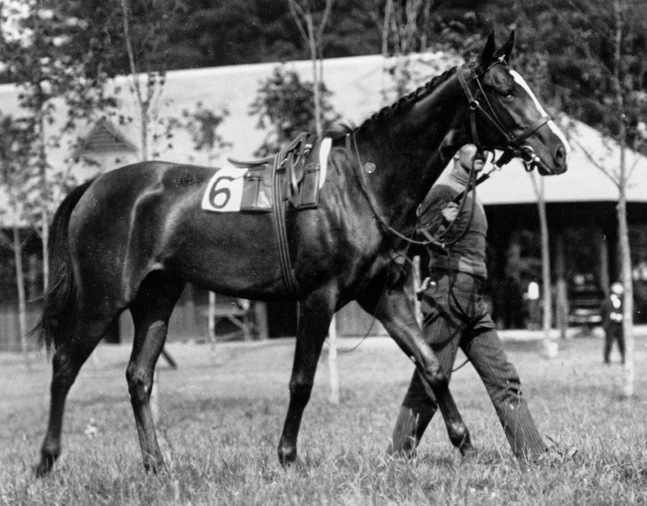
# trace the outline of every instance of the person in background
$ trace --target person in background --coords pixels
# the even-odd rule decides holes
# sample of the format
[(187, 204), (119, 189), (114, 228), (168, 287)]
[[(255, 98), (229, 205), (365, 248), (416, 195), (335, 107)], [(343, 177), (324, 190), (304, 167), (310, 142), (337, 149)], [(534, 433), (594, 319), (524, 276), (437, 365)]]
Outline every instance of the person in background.
[(624, 313), (623, 297), (624, 289), (622, 283), (616, 282), (611, 285), (611, 293), (603, 302), (601, 306), (602, 325), (605, 333), (605, 338), (603, 358), (605, 364), (610, 364), (610, 354), (614, 341), (617, 342), (621, 357), (621, 361), (624, 365), (625, 359), (625, 348), (623, 324)]
[[(521, 391), (519, 375), (505, 354), (493, 321), (484, 303), (482, 294), (487, 274), (485, 259), (487, 224), (486, 216), (481, 202), (469, 194), (461, 211), (454, 200), (465, 189), (471, 169), (482, 171), (485, 161), (484, 156), (474, 145), (468, 144), (460, 149), (454, 158), (454, 164), (450, 173), (444, 173), (427, 196), (420, 220), (425, 234), (434, 237), (442, 235), (448, 242), (457, 239), (453, 244), (441, 249), (432, 245), (427, 248), (430, 257), (429, 274), (419, 294), (423, 316), (423, 330), (426, 340), (438, 357), (443, 375), (450, 379), (458, 346), (461, 348), (480, 376), (493, 403), (513, 452), (520, 459), (536, 457), (546, 452), (547, 448), (536, 427)], [(437, 409), (437, 405), (432, 391), (416, 370), (399, 412), (388, 453), (412, 456)]]
[(528, 303), (529, 317), (528, 328), (530, 329), (537, 330), (541, 328), (540, 319), (541, 321), (540, 296), (540, 288), (538, 283), (533, 279), (528, 285), (526, 296)]

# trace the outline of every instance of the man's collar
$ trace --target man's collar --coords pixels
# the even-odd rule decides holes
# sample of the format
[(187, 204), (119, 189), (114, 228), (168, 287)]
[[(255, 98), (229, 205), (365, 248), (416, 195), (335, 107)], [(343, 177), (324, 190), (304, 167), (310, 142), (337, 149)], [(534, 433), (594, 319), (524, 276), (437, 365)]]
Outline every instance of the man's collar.
[(450, 174), (452, 179), (459, 183), (463, 185), (467, 185), (469, 178), (469, 173), (461, 167), (454, 166), (452, 169)]

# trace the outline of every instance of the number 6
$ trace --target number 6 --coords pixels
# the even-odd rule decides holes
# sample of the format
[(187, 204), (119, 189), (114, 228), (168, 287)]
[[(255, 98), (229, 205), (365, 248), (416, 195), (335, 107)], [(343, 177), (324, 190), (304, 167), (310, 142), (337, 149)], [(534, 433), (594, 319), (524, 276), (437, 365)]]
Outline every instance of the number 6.
[[(209, 200), (212, 206), (217, 209), (221, 209), (225, 207), (229, 201), (231, 196), (231, 191), (227, 184), (235, 179), (233, 177), (223, 176), (218, 178), (213, 185), (210, 193)], [(223, 182), (221, 187), (221, 182)]]

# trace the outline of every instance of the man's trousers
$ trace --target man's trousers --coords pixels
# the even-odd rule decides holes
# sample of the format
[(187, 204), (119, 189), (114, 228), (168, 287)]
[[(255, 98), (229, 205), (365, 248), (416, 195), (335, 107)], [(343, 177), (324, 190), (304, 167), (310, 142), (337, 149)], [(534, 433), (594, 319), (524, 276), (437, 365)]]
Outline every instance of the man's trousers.
[[(423, 326), (425, 337), (439, 359), (442, 372), (450, 379), (458, 346), (461, 348), (481, 378), (491, 399), (513, 452), (519, 458), (532, 457), (544, 452), (546, 447), (537, 429), (521, 392), (519, 376), (503, 350), (501, 342), (482, 298), (484, 279), (463, 273), (443, 270), (432, 273), (430, 286), (424, 293), (421, 301), (424, 319)], [(431, 390), (416, 370), (406, 395), (394, 431), (392, 453), (412, 453), (418, 445), (425, 430), (438, 408)]]
[(625, 359), (625, 350), (624, 331), (622, 322), (610, 322), (604, 327), (605, 333), (604, 358), (604, 363), (610, 363), (610, 357), (611, 351), (614, 341), (617, 342), (619, 351), (621, 355), (621, 361), (624, 365)]

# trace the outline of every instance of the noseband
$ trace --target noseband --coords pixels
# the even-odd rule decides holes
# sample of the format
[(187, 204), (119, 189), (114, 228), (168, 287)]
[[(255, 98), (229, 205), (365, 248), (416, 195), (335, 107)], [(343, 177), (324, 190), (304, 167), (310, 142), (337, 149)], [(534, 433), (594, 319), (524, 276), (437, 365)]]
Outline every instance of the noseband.
[[(541, 117), (519, 135), (515, 136), (498, 118), (483, 88), (480, 77), (486, 73), (493, 67), (500, 64), (506, 66), (505, 58), (501, 57), (480, 74), (476, 74), (471, 65), (465, 64), (466, 72), (458, 71), (457, 76), (468, 101), (470, 112), (470, 124), (472, 143), (481, 151), (490, 151), (496, 149), (504, 151), (495, 164), (500, 167), (510, 162), (512, 158), (517, 156), (521, 158), (527, 171), (531, 171), (540, 160), (531, 146), (522, 143), (551, 119), (547, 116)], [(483, 146), (480, 142), (476, 126), (476, 117), (478, 113), (485, 121), (502, 135), (506, 140), (505, 144), (501, 145)], [(465, 75), (468, 72), (470, 80), (476, 82), (483, 100), (487, 106), (487, 111), (471, 91)]]

